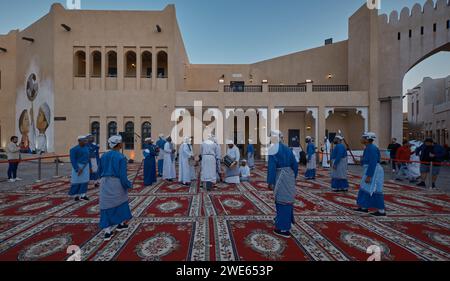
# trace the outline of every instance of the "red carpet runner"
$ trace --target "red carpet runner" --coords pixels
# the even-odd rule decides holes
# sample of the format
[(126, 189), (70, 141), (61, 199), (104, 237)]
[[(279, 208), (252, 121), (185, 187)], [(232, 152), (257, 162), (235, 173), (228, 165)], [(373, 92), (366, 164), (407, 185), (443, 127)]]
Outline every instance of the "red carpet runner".
[[(301, 177), (297, 183), (298, 195), (295, 207), (296, 223), (293, 227), (291, 239), (281, 238), (272, 234), (274, 212), (273, 195), (265, 183), (265, 168), (261, 166), (253, 174), (253, 182), (236, 185), (219, 184), (210, 192), (205, 192), (195, 184), (190, 187), (162, 182), (147, 188), (142, 187), (142, 170), (138, 176), (135, 187), (130, 193), (130, 203), (134, 216), (128, 231), (117, 233), (110, 242), (103, 242), (103, 233), (98, 227), (98, 189), (90, 186), (89, 194), (92, 201), (75, 202), (66, 195), (69, 188), (69, 179), (62, 179), (17, 189), (13, 192), (0, 193), (0, 260), (65, 260), (69, 256), (66, 252), (68, 245), (78, 245), (81, 249), (83, 260), (157, 260), (170, 261), (215, 260), (222, 261), (237, 260), (248, 261), (271, 260), (275, 261), (354, 260), (368, 260), (366, 249), (371, 245), (378, 245), (382, 251), (382, 260), (450, 260), (450, 197), (437, 191), (431, 191), (387, 181), (385, 188), (388, 217), (380, 218), (357, 214), (351, 210), (355, 205), (359, 177), (351, 176), (351, 191), (344, 194), (330, 192), (330, 179), (327, 171), (319, 170), (318, 178), (312, 182), (305, 182)], [(131, 179), (135, 176), (138, 165), (131, 165), (129, 173)]]

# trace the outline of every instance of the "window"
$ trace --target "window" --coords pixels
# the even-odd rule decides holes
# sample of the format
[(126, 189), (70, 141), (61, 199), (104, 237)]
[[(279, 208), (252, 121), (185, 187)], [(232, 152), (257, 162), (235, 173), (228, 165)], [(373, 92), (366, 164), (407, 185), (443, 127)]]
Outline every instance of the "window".
[(97, 51), (94, 51), (91, 56), (91, 77), (97, 77), (95, 78), (101, 77), (101, 67), (102, 61), (101, 52)]
[(436, 32), (437, 30), (437, 25), (435, 22), (433, 25), (433, 32)]
[(77, 77), (86, 77), (86, 55), (84, 51), (77, 51), (74, 56), (74, 76)]
[(419, 102), (417, 99), (416, 104), (416, 114), (419, 115)]
[(91, 133), (94, 137), (95, 141), (95, 143), (99, 144), (100, 134), (100, 123), (96, 121), (95, 121), (91, 123)]
[(160, 78), (167, 78), (168, 76), (168, 57), (166, 52), (164, 51), (160, 51), (157, 56), (157, 77)]
[(123, 141), (124, 145), (124, 149), (129, 150), (133, 150), (134, 148), (134, 123), (130, 121), (125, 124), (125, 132)]
[(421, 26), (421, 35), (424, 35), (424, 26)]
[(398, 40), (401, 40), (401, 34), (402, 33), (398, 32)]
[(149, 51), (144, 51), (141, 56), (142, 66), (141, 73), (141, 77), (146, 78), (151, 78), (152, 76), (152, 53), (148, 52)]
[(414, 118), (414, 101), (411, 105), (412, 115)]
[(149, 122), (144, 122), (141, 127), (141, 134), (142, 144), (142, 148), (144, 147), (144, 143), (145, 139), (151, 137), (151, 123)]
[(125, 55), (125, 77), (136, 77), (136, 53), (133, 51), (128, 51)]
[(412, 36), (412, 30), (410, 28), (409, 33), (409, 38), (413, 37)]
[(450, 29), (450, 20), (447, 20), (446, 24), (446, 28), (449, 29)]
[(106, 67), (107, 71), (107, 77), (117, 77), (117, 53), (114, 51), (109, 51), (107, 54), (107, 63)]
[(114, 121), (112, 121), (108, 123), (108, 139), (112, 136), (117, 135), (117, 123)]

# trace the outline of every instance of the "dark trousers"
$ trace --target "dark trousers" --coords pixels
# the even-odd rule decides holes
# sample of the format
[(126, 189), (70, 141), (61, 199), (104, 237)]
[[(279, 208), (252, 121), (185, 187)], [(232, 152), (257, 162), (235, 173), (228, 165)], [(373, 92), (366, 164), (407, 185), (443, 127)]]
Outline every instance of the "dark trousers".
[(17, 176), (17, 171), (19, 162), (16, 160), (10, 160), (12, 161), (8, 161), (9, 165), (7, 175), (8, 173), (8, 179), (12, 179), (11, 178), (15, 179)]
[(398, 166), (396, 161), (394, 161), (395, 157), (391, 157), (391, 162), (392, 168), (393, 170), (397, 170)]

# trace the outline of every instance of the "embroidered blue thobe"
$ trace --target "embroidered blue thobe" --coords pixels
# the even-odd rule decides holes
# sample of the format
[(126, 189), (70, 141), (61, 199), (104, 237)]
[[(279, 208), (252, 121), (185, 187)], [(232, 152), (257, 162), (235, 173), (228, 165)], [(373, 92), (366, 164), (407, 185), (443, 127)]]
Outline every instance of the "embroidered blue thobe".
[(156, 146), (152, 144), (148, 145), (145, 145), (144, 148), (143, 152), (144, 160), (144, 186), (149, 186), (156, 182), (157, 182), (156, 173), (156, 161), (155, 157), (158, 155)]
[(253, 144), (248, 144), (247, 149), (247, 159), (248, 163), (247, 163), (250, 169), (253, 169), (255, 165), (254, 162), (254, 156), (255, 150)]
[[(358, 192), (357, 204), (362, 208), (366, 209), (370, 208), (383, 209), (385, 208), (383, 191), (384, 177), (384, 171), (380, 164), (381, 158), (381, 154), (378, 148), (373, 144), (368, 144), (364, 150), (363, 157), (361, 163), (364, 168), (363, 176), (361, 180), (359, 194)], [(365, 181), (367, 177), (371, 177), (370, 183), (366, 183)]]
[(342, 144), (338, 143), (333, 149), (331, 155), (331, 166), (332, 164), (331, 177), (332, 180), (331, 185), (332, 189), (337, 191), (340, 190), (347, 190), (349, 186), (347, 175), (348, 164), (346, 147)]
[(132, 218), (128, 200), (128, 189), (132, 188), (132, 183), (128, 180), (127, 173), (127, 160), (125, 156), (119, 152), (112, 149), (101, 157), (101, 168), (100, 195), (99, 199), (100, 203), (100, 227), (105, 228), (119, 224)]
[[(70, 160), (72, 167), (71, 187), (69, 191), (69, 195), (78, 195), (87, 193), (89, 178), (89, 150), (87, 146), (80, 147), (82, 146), (77, 145), (70, 150)], [(81, 174), (79, 176), (78, 174), (81, 170)]]
[(276, 229), (283, 231), (289, 231), (291, 228), (291, 223), (294, 223), (293, 204), (295, 200), (296, 187), (295, 186), (295, 180), (298, 175), (298, 164), (291, 150), (285, 145), (281, 143), (274, 145), (269, 152), (267, 183), (275, 186), (280, 178), (280, 174), (284, 174), (284, 172), (280, 171), (288, 167), (292, 170), (294, 178), (284, 179), (280, 180), (291, 180), (294, 186), (288, 186), (283, 189), (275, 190), (275, 200), (276, 210), (275, 225)]
[(305, 177), (308, 179), (311, 179), (316, 177), (316, 148), (314, 144), (315, 143), (309, 142), (306, 149), (307, 159), (307, 168), (305, 173)]
[(100, 162), (99, 151), (99, 147), (97, 144), (93, 143), (88, 143), (87, 146), (89, 150), (89, 157), (90, 159), (89, 166), (92, 171), (92, 173), (90, 173), (90, 180), (97, 180), (99, 177), (99, 166)]

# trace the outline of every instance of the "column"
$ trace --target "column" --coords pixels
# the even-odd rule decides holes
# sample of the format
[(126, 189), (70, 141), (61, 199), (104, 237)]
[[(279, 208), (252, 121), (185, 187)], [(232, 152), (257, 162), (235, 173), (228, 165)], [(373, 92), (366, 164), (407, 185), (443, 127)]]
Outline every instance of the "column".
[(403, 111), (402, 98), (398, 96), (394, 97), (391, 97), (391, 138), (397, 138), (397, 140), (402, 140), (403, 138)]
[(102, 46), (101, 49), (101, 89), (104, 90), (106, 89), (106, 61), (107, 59), (106, 50), (105, 46)]
[(141, 90), (141, 78), (142, 62), (142, 58), (141, 49), (142, 48), (138, 47), (136, 49), (136, 90), (139, 91)]
[[(307, 114), (311, 113), (311, 114), (315, 121), (315, 136), (314, 136), (316, 144), (318, 143), (319, 139), (319, 131), (324, 127), (324, 115), (319, 119), (318, 108), (316, 107), (310, 107), (308, 108), (307, 109)], [(321, 124), (322, 122), (323, 124)]]
[(368, 118), (369, 111), (367, 107), (357, 107), (356, 110), (356, 114), (360, 114), (364, 121), (364, 132), (368, 132), (369, 131)]
[(156, 89), (156, 85), (157, 67), (157, 53), (156, 55), (157, 50), (153, 48), (152, 49), (152, 78), (151, 76), (152, 84), (152, 90)]

